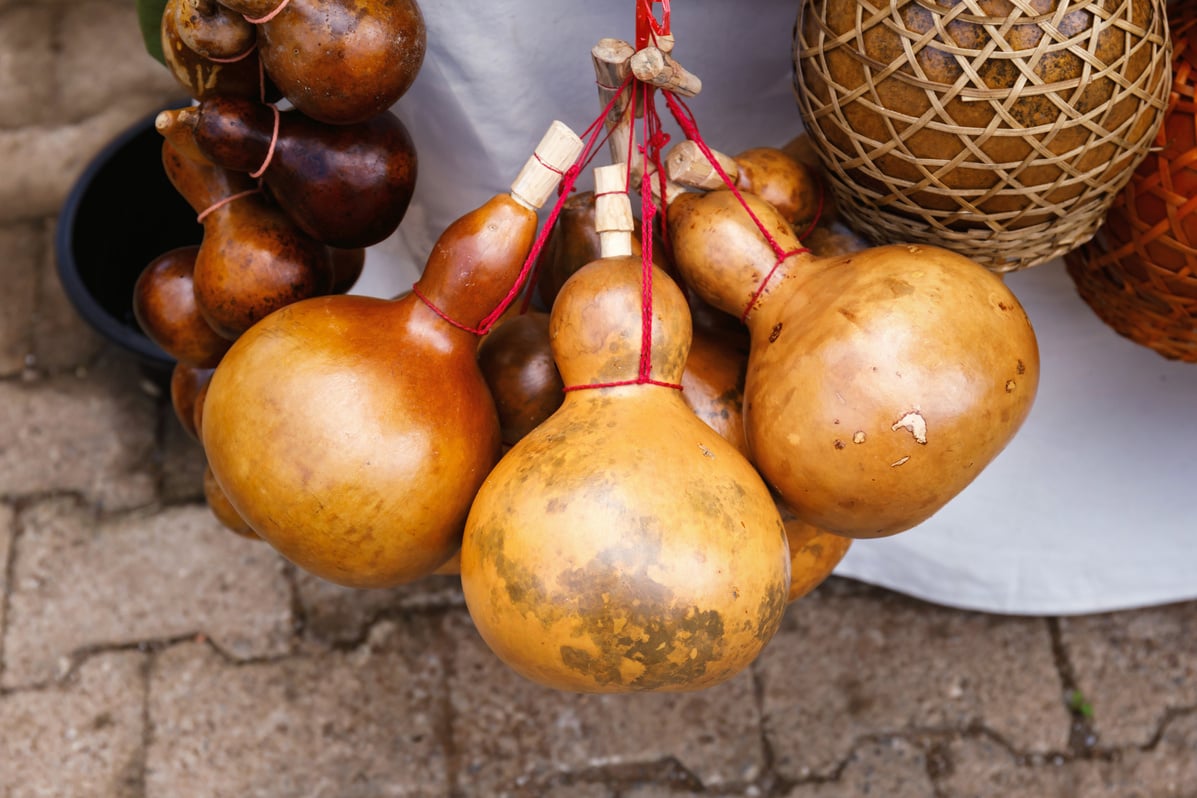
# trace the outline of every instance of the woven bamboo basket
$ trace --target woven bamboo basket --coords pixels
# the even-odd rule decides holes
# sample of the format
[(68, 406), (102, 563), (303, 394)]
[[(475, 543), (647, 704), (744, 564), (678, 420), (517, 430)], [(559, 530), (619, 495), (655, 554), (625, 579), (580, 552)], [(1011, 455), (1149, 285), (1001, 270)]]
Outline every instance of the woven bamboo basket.
[(1175, 7), (1170, 18), (1174, 49), (1172, 98), (1160, 136), (1162, 148), (1149, 154), (1109, 210), (1105, 224), (1092, 240), (1066, 257), (1066, 267), (1083, 299), (1105, 323), (1122, 335), (1171, 359), (1197, 363), (1197, 7), (1191, 3)]
[(1000, 273), (1030, 267), (1065, 254), (1093, 236), (1114, 197), (1148, 152), (1163, 116), (1170, 84), (1170, 47), (1164, 0), (801, 0), (794, 36), (794, 83), (799, 109), (822, 161), (839, 208), (848, 223), (876, 243), (913, 241), (946, 246)]

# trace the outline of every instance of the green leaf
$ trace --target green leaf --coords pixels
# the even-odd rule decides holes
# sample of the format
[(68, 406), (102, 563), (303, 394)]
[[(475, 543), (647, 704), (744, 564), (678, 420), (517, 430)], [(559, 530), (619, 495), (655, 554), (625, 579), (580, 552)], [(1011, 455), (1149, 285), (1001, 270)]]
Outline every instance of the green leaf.
[(167, 0), (136, 0), (138, 19), (142, 35), (147, 52), (160, 63), (165, 64), (161, 40), (161, 22)]

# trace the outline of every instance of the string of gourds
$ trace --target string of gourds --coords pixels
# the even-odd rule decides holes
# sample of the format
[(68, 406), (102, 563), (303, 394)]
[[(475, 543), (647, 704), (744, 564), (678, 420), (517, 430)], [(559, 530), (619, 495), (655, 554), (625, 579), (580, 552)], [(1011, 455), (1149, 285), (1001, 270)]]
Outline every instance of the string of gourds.
[[(1027, 315), (999, 277), (964, 257), (929, 245), (842, 249), (814, 169), (790, 148), (757, 147), (729, 158), (710, 150), (670, 90), (662, 94), (698, 152), (653, 153), (653, 166), (666, 172), (660, 245), (641, 252), (631, 209), (601, 211), (647, 173), (617, 162), (615, 188), (561, 196), (538, 236), (539, 210), (561, 179), (570, 187), (583, 143), (573, 132), (552, 127), (512, 185), (444, 230), (411, 292), (389, 300), (348, 294), (362, 267), (364, 250), (400, 225), (416, 178), (415, 147), (389, 108), (413, 80), (424, 52), (424, 29), (414, 2), (378, 3), (378, 20), (355, 14), (357, 26), (389, 25), (388, 43), (406, 42), (403, 54), (348, 52), (373, 38), (351, 28), (327, 61), (305, 37), (330, 38), (313, 0), (169, 0), (161, 25), (166, 59), (196, 103), (160, 115), (164, 169), (205, 225), (200, 246), (167, 253), (146, 268), (134, 307), (146, 333), (178, 361), (170, 395), (181, 421), (204, 445), (207, 503), (230, 530), (266, 541), (297, 566), (332, 582), (358, 588), (388, 587), (438, 573), (459, 573), (471, 617), (494, 652), (528, 678), (562, 689), (600, 692), (699, 689), (729, 678), (751, 662), (776, 631), (786, 605), (824, 580), (855, 538), (897, 534), (928, 518), (974, 479), (1019, 429), (1037, 392), (1038, 353)], [(500, 315), (536, 258), (541, 311)], [(664, 84), (692, 77), (654, 45)], [(292, 59), (311, 56), (310, 72), (298, 81)], [(697, 177), (704, 159), (718, 179)]]

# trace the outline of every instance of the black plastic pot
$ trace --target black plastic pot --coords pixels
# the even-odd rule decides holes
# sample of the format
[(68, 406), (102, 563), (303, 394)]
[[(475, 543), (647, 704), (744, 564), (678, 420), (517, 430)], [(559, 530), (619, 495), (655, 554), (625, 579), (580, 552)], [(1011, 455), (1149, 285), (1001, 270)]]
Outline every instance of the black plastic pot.
[(147, 337), (138, 326), (132, 310), (133, 288), (140, 274), (152, 260), (172, 248), (201, 243), (203, 228), (196, 220), (196, 213), (170, 184), (161, 163), (162, 137), (153, 126), (157, 111), (122, 132), (94, 157), (71, 189), (58, 219), (55, 242), (58, 277), (69, 299), (81, 317), (105, 339), (134, 354), (145, 369), (157, 375), (168, 374), (175, 361)]

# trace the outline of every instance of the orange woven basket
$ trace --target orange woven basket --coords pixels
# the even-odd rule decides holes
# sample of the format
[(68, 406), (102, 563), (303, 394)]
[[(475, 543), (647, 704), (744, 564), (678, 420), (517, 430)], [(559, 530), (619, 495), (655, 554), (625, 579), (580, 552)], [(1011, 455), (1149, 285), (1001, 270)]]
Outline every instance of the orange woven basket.
[(1173, 92), (1158, 143), (1163, 147), (1150, 153), (1111, 206), (1104, 225), (1090, 242), (1069, 255), (1065, 265), (1082, 298), (1106, 324), (1118, 333), (1171, 359), (1197, 363), (1197, 95), (1197, 7), (1190, 1), (1173, 7), (1170, 17), (1173, 41)]

